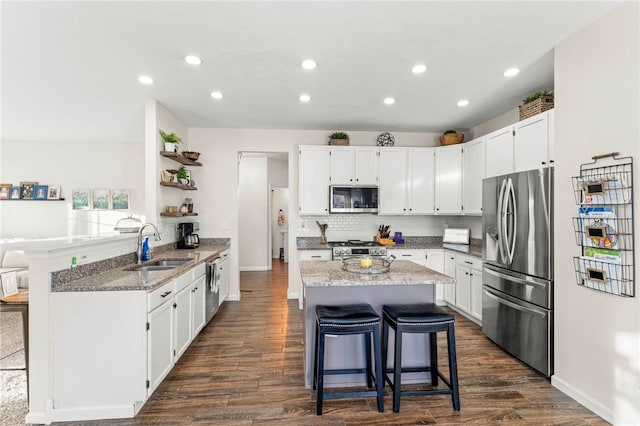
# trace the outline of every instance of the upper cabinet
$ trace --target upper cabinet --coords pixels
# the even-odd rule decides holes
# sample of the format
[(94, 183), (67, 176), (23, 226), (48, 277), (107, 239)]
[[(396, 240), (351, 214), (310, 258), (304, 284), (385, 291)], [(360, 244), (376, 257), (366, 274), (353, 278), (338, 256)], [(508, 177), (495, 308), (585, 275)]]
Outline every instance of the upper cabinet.
[(385, 148), (380, 151), (379, 207), (379, 214), (383, 215), (430, 214), (434, 213), (434, 148)]
[(485, 177), (493, 177), (513, 172), (514, 133), (513, 126), (509, 126), (489, 134), (486, 136), (485, 153)]
[(330, 147), (330, 185), (378, 185), (378, 147)]
[(549, 114), (545, 113), (541, 113), (519, 122), (515, 126), (514, 153), (514, 169), (516, 172), (534, 169), (550, 165), (553, 161), (550, 157), (550, 132), (550, 125)]
[(485, 177), (491, 177), (509, 173), (530, 170), (544, 167), (553, 166), (554, 130), (554, 110), (552, 109), (521, 121), (492, 133), (486, 136), (485, 153)]
[(485, 175), (484, 168), (485, 157), (484, 148), (484, 138), (479, 138), (468, 142), (463, 145), (463, 171), (462, 175), (463, 179), (462, 185), (463, 191), (463, 213), (469, 215), (477, 215), (482, 214), (482, 181)]
[(329, 215), (329, 155), (330, 151), (328, 146), (299, 146), (299, 215)]
[(435, 213), (440, 214), (462, 214), (462, 148), (459, 144), (442, 148), (435, 149), (436, 178), (435, 180), (436, 184), (435, 188), (436, 200)]

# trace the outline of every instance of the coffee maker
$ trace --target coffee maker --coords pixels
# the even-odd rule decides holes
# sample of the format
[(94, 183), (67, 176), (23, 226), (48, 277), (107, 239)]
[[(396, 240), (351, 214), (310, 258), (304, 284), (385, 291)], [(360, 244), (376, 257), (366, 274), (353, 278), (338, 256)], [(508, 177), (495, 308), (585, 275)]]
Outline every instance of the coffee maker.
[(195, 232), (199, 231), (199, 222), (191, 222), (187, 223), (177, 223), (177, 238), (176, 249), (191, 249), (199, 247), (199, 235)]

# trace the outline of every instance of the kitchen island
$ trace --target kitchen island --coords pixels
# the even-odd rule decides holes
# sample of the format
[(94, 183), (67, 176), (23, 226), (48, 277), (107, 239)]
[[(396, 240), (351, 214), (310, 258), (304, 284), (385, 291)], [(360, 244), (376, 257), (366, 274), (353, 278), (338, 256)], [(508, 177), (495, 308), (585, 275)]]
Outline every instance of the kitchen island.
[[(334, 305), (358, 303), (368, 303), (380, 314), (383, 304), (424, 303), (434, 303), (435, 284), (453, 285), (456, 279), (410, 261), (397, 260), (391, 264), (389, 272), (369, 275), (343, 271), (341, 261), (300, 261), (300, 271), (304, 294), (305, 345), (304, 366), (306, 388), (312, 388), (315, 333), (315, 306), (320, 305)], [(358, 336), (339, 336), (326, 341), (325, 368), (354, 368), (364, 362), (362, 337)], [(403, 365), (415, 366), (428, 364), (428, 342), (422, 335), (408, 335), (403, 338)], [(325, 376), (325, 386), (348, 386), (365, 384), (364, 376), (353, 375)], [(389, 353), (389, 366), (393, 361), (393, 354)], [(390, 330), (390, 338), (393, 338), (393, 330)], [(423, 379), (417, 376), (416, 380)]]

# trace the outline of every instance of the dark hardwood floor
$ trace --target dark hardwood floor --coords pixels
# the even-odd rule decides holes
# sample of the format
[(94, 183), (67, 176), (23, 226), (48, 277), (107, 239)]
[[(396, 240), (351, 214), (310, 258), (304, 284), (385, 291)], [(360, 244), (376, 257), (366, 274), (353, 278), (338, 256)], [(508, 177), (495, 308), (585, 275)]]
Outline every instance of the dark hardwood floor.
[[(460, 316), (456, 315), (456, 331), (461, 403), (461, 412), (454, 412), (449, 396), (402, 397), (400, 414), (392, 413), (389, 388), (385, 388), (385, 413), (377, 413), (375, 399), (328, 400), (324, 402), (324, 415), (315, 415), (315, 392), (304, 388), (302, 359), (303, 353), (303, 319), (296, 300), (286, 300), (287, 265), (274, 259), (272, 272), (241, 272), (241, 302), (226, 302), (214, 319), (199, 335), (168, 376), (134, 419), (106, 421), (65, 423), (87, 425), (194, 424), (237, 425), (282, 424), (299, 425), (362, 425), (469, 424), (568, 425), (602, 425), (609, 424), (551, 386), (550, 382), (505, 353), (486, 338), (477, 325)], [(447, 356), (442, 337), (439, 355)], [(447, 365), (444, 357), (440, 365)]]

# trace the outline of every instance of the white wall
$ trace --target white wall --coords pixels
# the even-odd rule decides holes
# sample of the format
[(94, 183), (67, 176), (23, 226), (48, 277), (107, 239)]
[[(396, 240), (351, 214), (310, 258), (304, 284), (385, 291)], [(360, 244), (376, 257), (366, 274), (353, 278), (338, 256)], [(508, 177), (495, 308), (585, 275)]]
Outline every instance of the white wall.
[[(472, 128), (469, 132), (474, 139), (511, 125), (519, 121), (519, 108), (512, 109)], [(466, 136), (464, 140), (468, 140)]]
[(267, 175), (267, 158), (242, 155), (239, 166), (239, 179), (238, 190), (239, 222), (239, 267), (241, 271), (256, 270), (268, 270), (270, 263), (268, 247), (269, 211), (269, 195)]
[[(0, 238), (38, 238), (111, 233), (117, 220), (130, 213), (136, 216), (144, 215), (144, 144), (140, 141), (136, 143), (23, 141), (11, 141), (3, 140), (0, 161), (0, 182), (17, 184), (22, 181), (35, 181), (45, 184), (61, 186), (61, 194), (65, 201), (0, 201)], [(71, 206), (72, 189), (98, 189), (128, 189), (130, 193), (130, 212), (73, 210)]]
[[(617, 151), (623, 156), (632, 156), (636, 170), (634, 182), (636, 227), (635, 244), (636, 250), (640, 249), (639, 204), (640, 175), (637, 171), (640, 155), (640, 85), (639, 2), (628, 2), (556, 47), (555, 55), (555, 151), (556, 155), (555, 232), (555, 374), (551, 382), (608, 421), (620, 425), (640, 424), (640, 297), (624, 298), (577, 286), (571, 257), (580, 255), (580, 248), (576, 246), (571, 221), (577, 210), (571, 186), (571, 177), (578, 175), (580, 164), (589, 162), (591, 156)], [(636, 251), (636, 293), (640, 290), (637, 279), (640, 275), (640, 258)]]

